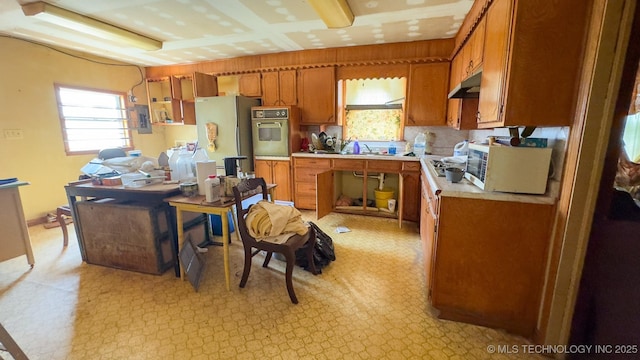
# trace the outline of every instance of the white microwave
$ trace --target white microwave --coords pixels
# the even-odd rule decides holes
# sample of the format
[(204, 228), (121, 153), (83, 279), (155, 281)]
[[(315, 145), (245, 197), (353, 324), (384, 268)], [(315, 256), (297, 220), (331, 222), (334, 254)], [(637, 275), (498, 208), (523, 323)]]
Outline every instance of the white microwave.
[(523, 147), (517, 147), (498, 145), (469, 144), (469, 148), (465, 178), (477, 186), (486, 191), (532, 194), (545, 194), (549, 173), (552, 150), (551, 148)]

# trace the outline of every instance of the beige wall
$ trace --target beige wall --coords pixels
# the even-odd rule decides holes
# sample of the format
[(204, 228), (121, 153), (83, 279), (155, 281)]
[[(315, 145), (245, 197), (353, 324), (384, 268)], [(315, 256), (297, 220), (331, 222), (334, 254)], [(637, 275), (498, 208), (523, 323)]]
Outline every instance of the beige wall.
[[(141, 80), (139, 71), (134, 66), (113, 66), (98, 64), (60, 53), (42, 46), (14, 39), (0, 38), (0, 107), (3, 111), (0, 117), (0, 178), (16, 177), (32, 184), (20, 188), (26, 220), (31, 220), (41, 217), (54, 210), (59, 205), (68, 203), (63, 186), (70, 181), (76, 180), (80, 174), (80, 168), (92, 159), (93, 155), (67, 156), (64, 149), (54, 90), (55, 83), (126, 92)], [(165, 129), (153, 126), (153, 134), (138, 135), (134, 130), (133, 141), (136, 149), (142, 150), (144, 155), (156, 157), (166, 148)], [(4, 129), (22, 129), (24, 138), (16, 140), (4, 138)], [(146, 103), (146, 91), (143, 83), (135, 88), (134, 93), (138, 98), (138, 103)], [(110, 64), (115, 61), (90, 57)]]

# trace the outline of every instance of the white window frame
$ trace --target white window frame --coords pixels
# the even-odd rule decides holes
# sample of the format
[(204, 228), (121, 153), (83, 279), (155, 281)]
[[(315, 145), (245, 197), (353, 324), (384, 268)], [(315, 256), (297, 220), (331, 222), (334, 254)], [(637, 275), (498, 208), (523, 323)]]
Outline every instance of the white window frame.
[[(127, 150), (133, 150), (133, 140), (125, 103), (126, 96), (124, 92), (111, 91), (58, 84), (54, 84), (64, 146), (67, 155), (77, 155), (96, 154), (104, 148), (120, 148)], [(76, 92), (80, 95), (94, 96), (91, 100), (80, 101), (79, 97), (71, 98), (67, 96), (61, 96), (61, 90), (63, 93)]]

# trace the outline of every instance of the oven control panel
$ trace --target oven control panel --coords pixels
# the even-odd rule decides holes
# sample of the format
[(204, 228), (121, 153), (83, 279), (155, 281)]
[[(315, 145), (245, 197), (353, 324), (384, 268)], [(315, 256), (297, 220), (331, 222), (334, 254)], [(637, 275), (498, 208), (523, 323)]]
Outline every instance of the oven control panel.
[(266, 108), (262, 107), (260, 108), (252, 108), (252, 119), (289, 119), (289, 108)]

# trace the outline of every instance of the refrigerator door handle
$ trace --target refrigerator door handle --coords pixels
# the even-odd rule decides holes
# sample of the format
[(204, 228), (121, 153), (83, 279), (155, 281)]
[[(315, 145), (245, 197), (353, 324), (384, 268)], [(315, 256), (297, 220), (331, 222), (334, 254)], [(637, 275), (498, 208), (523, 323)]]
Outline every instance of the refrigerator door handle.
[(235, 130), (236, 134), (236, 141), (237, 151), (238, 155), (241, 155), (241, 151), (240, 136), (239, 127), (236, 126)]

